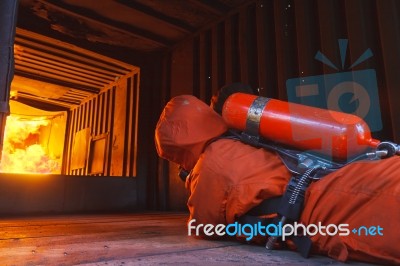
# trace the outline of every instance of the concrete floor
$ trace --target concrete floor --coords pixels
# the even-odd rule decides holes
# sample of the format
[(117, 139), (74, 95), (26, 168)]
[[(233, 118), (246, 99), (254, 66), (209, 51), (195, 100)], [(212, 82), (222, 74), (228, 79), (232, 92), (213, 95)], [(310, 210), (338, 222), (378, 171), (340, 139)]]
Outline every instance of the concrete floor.
[[(322, 256), (313, 256), (309, 259), (305, 259), (295, 252), (287, 251), (268, 251), (262, 246), (243, 244), (236, 241), (208, 241), (187, 236), (186, 222), (187, 214), (177, 213), (150, 213), (146, 214), (90, 215), (58, 216), (23, 218), (0, 218), (0, 265), (116, 265), (120, 266), (131, 265), (347, 265)], [(356, 262), (349, 262), (350, 265), (372, 265)]]

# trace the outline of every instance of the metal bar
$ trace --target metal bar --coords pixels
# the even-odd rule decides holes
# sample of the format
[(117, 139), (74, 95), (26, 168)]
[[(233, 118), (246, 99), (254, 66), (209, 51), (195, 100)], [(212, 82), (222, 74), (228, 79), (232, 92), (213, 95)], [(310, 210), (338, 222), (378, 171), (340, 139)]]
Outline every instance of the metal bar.
[(228, 83), (232, 83), (232, 32), (232, 23), (231, 19), (227, 19), (224, 24), (225, 25), (224, 36), (224, 42), (225, 50), (224, 48), (225, 56), (224, 55), (225, 62), (225, 82)]
[(173, 27), (185, 32), (193, 32), (197, 29), (196, 28), (188, 24), (184, 21), (164, 14), (164, 13), (158, 11), (140, 3), (135, 1), (129, 0), (117, 0), (115, 1), (126, 6), (133, 9), (150, 16), (156, 19), (159, 19)]
[(11, 82), (14, 74), (14, 45), (17, 15), (18, 1), (12, 0), (4, 0), (0, 2), (0, 161), (3, 147), (4, 135), (4, 131), (7, 117), (10, 109), (9, 104)]
[(247, 15), (246, 8), (245, 8), (240, 11), (239, 16), (239, 27), (238, 32), (239, 30), (238, 39), (239, 52), (240, 64), (236, 67), (240, 67), (240, 81), (244, 83), (248, 83), (248, 65), (247, 48), (248, 50), (247, 44), (246, 37), (248, 33), (247, 32), (246, 26), (247, 22)]
[(217, 0), (200, 0), (202, 1), (196, 0), (186, 0), (193, 4), (199, 7), (200, 8), (205, 10), (213, 14), (214, 15), (219, 16), (228, 12), (230, 8), (226, 5), (224, 3), (220, 2)]

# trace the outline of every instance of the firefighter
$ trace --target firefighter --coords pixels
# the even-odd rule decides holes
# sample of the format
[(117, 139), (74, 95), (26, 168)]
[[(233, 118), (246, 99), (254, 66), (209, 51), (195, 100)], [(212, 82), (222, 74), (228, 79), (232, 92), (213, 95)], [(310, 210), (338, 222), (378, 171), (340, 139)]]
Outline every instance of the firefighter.
[[(221, 116), (203, 102), (193, 96), (185, 95), (173, 98), (166, 106), (158, 122), (155, 133), (155, 141), (158, 154), (162, 157), (176, 163), (190, 172), (185, 184), (190, 193), (187, 205), (190, 213), (189, 221), (195, 220), (195, 224), (232, 224), (263, 201), (282, 195), (291, 177), (290, 173), (275, 152), (251, 146), (234, 139), (221, 137), (227, 131), (227, 127)], [(304, 224), (348, 224), (349, 230), (358, 230), (346, 236), (317, 234), (311, 237), (313, 244), (313, 252), (327, 255), (341, 261), (353, 259), (377, 263), (400, 263), (400, 251), (397, 244), (400, 240), (400, 234), (397, 230), (397, 224), (400, 219), (400, 213), (397, 208), (400, 201), (400, 175), (396, 173), (400, 167), (400, 157), (394, 157), (379, 161), (356, 162), (326, 176), (321, 180), (312, 184), (307, 191), (304, 209), (299, 221)], [(215, 97), (213, 107), (221, 104)]]

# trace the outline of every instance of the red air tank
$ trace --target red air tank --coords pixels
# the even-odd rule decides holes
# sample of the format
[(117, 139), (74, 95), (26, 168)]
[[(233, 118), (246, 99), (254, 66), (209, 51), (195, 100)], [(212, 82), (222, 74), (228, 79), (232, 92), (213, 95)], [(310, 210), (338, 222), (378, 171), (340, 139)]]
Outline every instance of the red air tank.
[(259, 135), (267, 139), (305, 151), (312, 151), (333, 157), (335, 159), (346, 160), (367, 150), (367, 148), (376, 148), (380, 141), (372, 138), (369, 128), (365, 121), (359, 117), (354, 115), (297, 104), (248, 94), (239, 93), (235, 93), (228, 98), (223, 107), (222, 116), (229, 127), (243, 131), (251, 135)]

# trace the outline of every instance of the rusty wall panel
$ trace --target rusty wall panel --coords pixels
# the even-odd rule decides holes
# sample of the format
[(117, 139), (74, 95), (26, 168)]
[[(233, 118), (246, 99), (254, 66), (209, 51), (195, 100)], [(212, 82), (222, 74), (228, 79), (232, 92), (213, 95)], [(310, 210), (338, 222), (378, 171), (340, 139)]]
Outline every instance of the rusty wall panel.
[(177, 48), (171, 57), (171, 96), (174, 96), (182, 94), (193, 94), (193, 46), (192, 41), (188, 41), (190, 42), (185, 43), (180, 47)]
[(277, 68), (277, 77), (278, 98), (286, 98), (287, 96), (285, 88), (287, 79), (298, 76), (297, 54), (295, 30), (293, 1), (289, 0), (284, 0), (280, 1), (274, 1), (275, 36), (276, 46)]
[[(172, 97), (179, 95), (186, 94), (196, 95), (205, 98), (207, 94), (211, 89), (211, 79), (208, 77), (211, 76), (211, 70), (209, 62), (211, 61), (211, 50), (209, 45), (211, 32), (209, 31), (204, 34), (202, 34), (195, 40), (199, 43), (196, 47), (191, 40), (180, 45), (171, 56), (170, 67), (170, 84), (169, 96)], [(177, 206), (184, 205), (186, 201), (181, 201), (172, 196), (181, 194), (184, 189), (184, 184), (177, 175), (171, 174), (167, 182), (163, 182), (168, 188), (168, 202), (167, 206)], [(179, 167), (173, 163), (168, 163), (169, 172), (174, 171)], [(199, 46), (200, 51), (193, 52)], [(197, 56), (194, 54), (199, 53), (199, 60), (197, 60)], [(196, 76), (194, 73), (195, 70), (199, 72)], [(202, 48), (205, 47), (210, 48), (206, 50)], [(193, 85), (195, 81), (200, 83)]]
[(113, 93), (115, 94), (115, 104), (114, 115), (113, 132), (111, 142), (112, 142), (111, 155), (114, 158), (111, 162), (111, 168), (110, 175), (123, 176), (123, 172), (125, 139), (126, 120), (122, 118), (125, 116), (126, 110), (127, 86), (126, 77), (123, 82), (119, 82), (116, 88)]
[(132, 117), (133, 123), (135, 130), (132, 135), (133, 140), (132, 145), (133, 145), (132, 149), (133, 155), (131, 158), (131, 175), (136, 177), (137, 173), (137, 164), (138, 150), (137, 145), (138, 141), (139, 109), (139, 96), (140, 80), (140, 76), (137, 72), (134, 76), (133, 83), (133, 87), (132, 87), (134, 95), (133, 99), (134, 100), (130, 103), (134, 105), (134, 113), (132, 113)]
[(256, 9), (256, 5), (249, 5), (244, 12), (246, 13), (247, 17), (245, 24), (246, 36), (246, 47), (247, 55), (246, 53), (247, 61), (247, 79), (248, 79), (247, 83), (255, 89), (259, 87), (258, 80), (258, 56), (259, 58), (257, 47), (257, 30)]
[(72, 137), (74, 132), (76, 132), (75, 125), (76, 127), (76, 123), (71, 123), (72, 120), (73, 122), (76, 118), (76, 110), (73, 110), (69, 112), (68, 118), (68, 122), (67, 126), (68, 130), (68, 135), (66, 135), (65, 141), (67, 149), (66, 150), (64, 157), (64, 163), (65, 173), (70, 173), (71, 154), (72, 148)]
[(115, 84), (104, 89), (97, 96), (82, 104), (76, 108), (70, 111), (70, 119), (68, 137), (68, 149), (65, 161), (66, 167), (66, 173), (72, 175), (88, 175), (90, 170), (87, 162), (84, 168), (72, 170), (70, 166), (71, 160), (73, 140), (76, 132), (85, 128), (89, 128), (92, 140), (97, 137), (106, 135), (107, 137), (105, 152), (103, 174), (95, 173), (92, 175), (121, 176), (136, 176), (136, 162), (138, 109), (139, 87), (139, 69), (129, 75), (118, 80)]
[[(199, 37), (194, 39), (194, 46), (199, 50), (195, 52), (199, 54), (199, 59), (198, 61), (194, 61), (194, 69), (193, 67), (194, 74), (193, 72), (194, 77), (198, 77), (197, 79), (193, 78), (193, 87), (196, 88), (199, 86), (199, 92), (197, 92), (199, 98), (201, 99), (205, 99), (206, 97), (206, 85), (208, 77), (206, 71), (206, 64), (205, 62), (210, 59), (208, 58), (209, 54), (203, 47), (207, 46), (206, 41), (205, 34), (201, 34)], [(198, 82), (198, 84), (195, 83)]]
[(249, 66), (249, 58), (247, 55), (248, 50), (250, 49), (247, 45), (247, 38), (249, 38), (249, 33), (247, 30), (247, 22), (249, 19), (248, 15), (246, 11), (246, 7), (239, 11), (238, 20), (238, 33), (237, 37), (238, 41), (238, 49), (240, 69), (240, 77), (238, 80), (242, 81), (244, 83), (248, 83), (248, 72), (247, 70)]
[(277, 58), (276, 53), (275, 30), (274, 7), (274, 2), (267, 0), (257, 2), (256, 8), (257, 30), (256, 34), (258, 55), (258, 79), (259, 81), (258, 88), (260, 88), (260, 95), (271, 97), (278, 98), (277, 73)]
[(299, 76), (308, 76), (313, 75), (316, 73), (321, 73), (322, 69), (320, 64), (315, 64), (315, 62), (309, 58), (314, 58), (315, 54), (321, 47), (319, 33), (319, 28), (315, 26), (318, 25), (318, 13), (317, 6), (315, 1), (310, 0), (306, 0), (299, 4), (295, 3), (294, 8), (296, 16), (295, 18), (296, 36), (297, 54), (298, 66), (298, 70)]
[(115, 103), (114, 105), (115, 99), (115, 87), (114, 85), (112, 89), (107, 91), (108, 96), (108, 100), (107, 117), (107, 123), (109, 130), (108, 145), (106, 153), (106, 159), (105, 157), (106, 162), (105, 167), (105, 172), (107, 176), (111, 176), (111, 154), (113, 143), (112, 145), (112, 140), (110, 137), (114, 136), (114, 129), (113, 124), (114, 126)]
[(127, 81), (127, 85), (128, 91), (127, 89), (126, 104), (126, 111), (125, 118), (126, 122), (125, 129), (125, 145), (124, 164), (124, 168), (123, 175), (129, 175), (130, 164), (130, 160), (132, 153), (131, 146), (132, 138), (130, 137), (132, 134), (133, 127), (132, 122), (130, 115), (133, 111), (133, 105), (129, 104), (131, 103), (133, 99), (133, 94), (132, 94), (130, 89), (128, 88), (132, 88), (133, 79), (131, 76)]
[[(217, 91), (219, 86), (218, 81), (219, 83), (219, 77), (220, 67), (222, 64), (219, 59), (220, 59), (222, 51), (219, 50), (220, 46), (219, 47), (218, 32), (218, 27), (214, 27), (211, 31), (211, 48), (212, 46), (211, 53), (211, 90), (212, 92)], [(208, 98), (210, 97), (205, 96)]]
[[(315, 76), (367, 69), (372, 69), (376, 71), (383, 129), (373, 133), (376, 138), (400, 141), (400, 106), (397, 102), (400, 97), (400, 48), (400, 1), (394, 0), (381, 1), (377, 0), (258, 0), (252, 1), (199, 33), (190, 40), (183, 42), (169, 53), (172, 59), (170, 80), (165, 80), (171, 85), (171, 96), (192, 92), (202, 100), (209, 103), (212, 92), (225, 83), (241, 81), (249, 84), (255, 89), (260, 88), (260, 95), (280, 99), (287, 100), (287, 92), (286, 83), (287, 79)], [(345, 59), (342, 65), (338, 39), (348, 39), (348, 46)], [(371, 49), (373, 56), (351, 69), (349, 68), (367, 49)], [(323, 54), (338, 68), (336, 69), (315, 59), (318, 50)], [(176, 177), (170, 176), (171, 181)]]
[(386, 1), (377, 1), (376, 4), (377, 19), (379, 38), (381, 47), (383, 66), (381, 77), (382, 78), (377, 80), (383, 80), (381, 85), (384, 89), (380, 91), (386, 92), (386, 105), (389, 109), (387, 113), (392, 114), (387, 125), (392, 125), (392, 133), (398, 143), (400, 140), (400, 116), (398, 115), (400, 112), (400, 106), (398, 102), (400, 98), (400, 77), (399, 73), (400, 67), (400, 19), (400, 3), (395, 0), (388, 0)]
[(213, 31), (209, 30), (204, 32), (203, 37), (204, 42), (202, 44), (204, 45), (199, 48), (203, 51), (202, 53), (204, 57), (204, 64), (200, 66), (203, 70), (203, 76), (200, 77), (203, 82), (204, 87), (203, 88), (203, 97), (205, 97), (201, 99), (207, 102), (210, 98), (212, 94), (212, 82), (213, 76), (212, 69), (212, 53), (213, 49), (212, 40), (212, 32)]
[(231, 69), (233, 65), (232, 62), (232, 26), (231, 19), (228, 19), (224, 21), (224, 53), (225, 63), (225, 82), (230, 83), (232, 82), (232, 73)]
[(226, 40), (231, 42), (231, 64), (230, 69), (226, 70), (232, 72), (232, 82), (237, 82), (242, 80), (241, 73), (242, 66), (240, 60), (240, 49), (239, 44), (241, 37), (239, 33), (239, 13), (238, 13), (227, 19), (231, 20), (231, 37)]
[(127, 86), (126, 105), (126, 110), (125, 117), (126, 121), (125, 128), (125, 148), (123, 166), (123, 176), (135, 176), (136, 174), (137, 145), (137, 140), (138, 106), (138, 96), (139, 84), (140, 80), (139, 78), (139, 74), (135, 74), (126, 81)]
[[(400, 108), (395, 102), (399, 93), (395, 90), (400, 84), (396, 75), (400, 59), (400, 55), (396, 47), (400, 46), (399, 30), (400, 26), (400, 2), (393, 0), (384, 1), (370, 0), (356, 0), (352, 1), (336, 0), (259, 0), (250, 2), (245, 6), (195, 35), (192, 40), (187, 40), (171, 52), (172, 62), (171, 87), (174, 95), (191, 92), (190, 83), (193, 90), (193, 94), (208, 103), (212, 93), (225, 83), (240, 81), (249, 84), (255, 89), (260, 88), (260, 95), (287, 100), (286, 81), (291, 78), (314, 76), (354, 70), (376, 69), (382, 119), (385, 128), (380, 132), (375, 132), (378, 137), (400, 140), (400, 121), (397, 114)], [(349, 68), (368, 47), (373, 52), (372, 57), (350, 70)], [(338, 43), (338, 39), (348, 39), (348, 47), (343, 67)], [(314, 58), (319, 50), (339, 68), (335, 69), (322, 63)]]
[(104, 93), (100, 93), (98, 97), (98, 103), (96, 117), (96, 122), (95, 135), (99, 135), (106, 132), (102, 132), (102, 124), (104, 119), (103, 115), (104, 101)]

